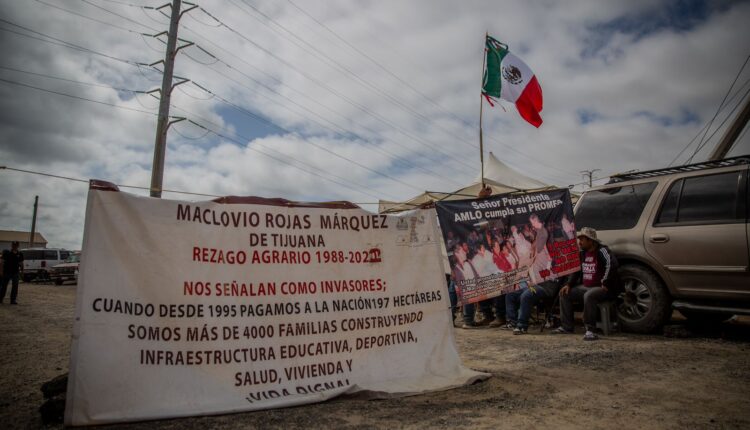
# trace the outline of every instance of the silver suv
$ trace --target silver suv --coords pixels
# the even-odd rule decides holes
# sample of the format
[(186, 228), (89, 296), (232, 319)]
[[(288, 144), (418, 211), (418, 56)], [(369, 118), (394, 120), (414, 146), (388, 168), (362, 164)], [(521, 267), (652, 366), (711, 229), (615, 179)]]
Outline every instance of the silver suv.
[(750, 156), (743, 156), (709, 162), (612, 176), (609, 183), (586, 191), (575, 207), (576, 226), (580, 227), (590, 226), (596, 229), (604, 243), (617, 255), (625, 288), (617, 303), (618, 317), (623, 328), (637, 332), (651, 332), (660, 328), (671, 316), (672, 308), (677, 309), (690, 320), (704, 322), (724, 320), (734, 314), (750, 314), (750, 228), (748, 224)]

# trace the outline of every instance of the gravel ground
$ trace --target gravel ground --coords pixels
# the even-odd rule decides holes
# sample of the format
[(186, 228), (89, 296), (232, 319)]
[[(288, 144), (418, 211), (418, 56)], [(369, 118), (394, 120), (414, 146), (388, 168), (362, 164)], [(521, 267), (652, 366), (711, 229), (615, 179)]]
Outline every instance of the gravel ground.
[[(114, 426), (120, 428), (199, 429), (206, 428), (236, 429), (245, 428), (533, 428), (750, 428), (750, 320), (742, 319), (688, 339), (681, 339), (618, 333), (594, 343), (583, 343), (580, 334), (553, 336), (533, 328), (527, 336), (514, 336), (500, 329), (457, 330), (458, 347), (467, 366), (494, 374), (488, 381), (453, 390), (400, 399), (372, 401), (342, 398), (314, 405), (231, 415), (170, 420)], [(0, 305), (0, 420), (3, 428), (43, 428), (38, 409), (43, 401), (39, 386), (55, 376), (67, 372), (74, 304), (75, 286), (31, 285), (22, 283), (17, 306)]]

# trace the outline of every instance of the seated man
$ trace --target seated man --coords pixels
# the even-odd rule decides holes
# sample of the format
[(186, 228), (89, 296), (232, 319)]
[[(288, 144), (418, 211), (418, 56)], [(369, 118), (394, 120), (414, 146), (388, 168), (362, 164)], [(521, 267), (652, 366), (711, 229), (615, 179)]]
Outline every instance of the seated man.
[(506, 295), (505, 303), (506, 307), (507, 329), (512, 329), (514, 335), (526, 334), (528, 329), (531, 311), (534, 305), (543, 299), (550, 299), (554, 298), (558, 287), (557, 281), (546, 281), (530, 288), (524, 281), (521, 285), (521, 288)]
[[(597, 339), (597, 335), (593, 332), (596, 327), (597, 311), (597, 305), (603, 301), (615, 298), (622, 290), (622, 284), (617, 271), (617, 260), (610, 250), (598, 240), (596, 231), (592, 228), (583, 227), (577, 236), (581, 251), (580, 256), (582, 271), (573, 273), (569, 276), (560, 291), (561, 326), (553, 333), (573, 333), (574, 316), (572, 302), (577, 301), (583, 301), (584, 307), (584, 314), (583, 318), (586, 331), (583, 339), (588, 341)], [(582, 278), (582, 284), (578, 284)]]

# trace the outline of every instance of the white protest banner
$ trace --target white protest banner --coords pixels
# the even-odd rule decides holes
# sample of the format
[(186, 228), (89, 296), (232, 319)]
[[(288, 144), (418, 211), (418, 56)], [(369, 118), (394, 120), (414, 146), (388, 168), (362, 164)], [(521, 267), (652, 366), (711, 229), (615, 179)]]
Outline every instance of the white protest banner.
[(147, 198), (123, 193), (105, 183), (93, 183), (88, 202), (76, 308), (65, 419), (68, 426), (257, 410), (318, 402), (347, 392), (382, 397), (413, 394), (456, 387), (488, 376), (463, 367), (455, 347), (434, 212), (419, 209), (399, 216), (374, 215), (348, 203), (318, 204), (294, 204), (281, 200), (225, 198), (215, 202), (187, 202)]

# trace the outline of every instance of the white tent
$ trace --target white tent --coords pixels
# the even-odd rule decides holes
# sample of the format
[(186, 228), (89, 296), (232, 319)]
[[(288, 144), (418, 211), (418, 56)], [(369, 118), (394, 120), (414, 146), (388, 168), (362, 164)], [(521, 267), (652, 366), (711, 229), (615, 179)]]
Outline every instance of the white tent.
[[(491, 151), (484, 161), (484, 183), (492, 187), (492, 195), (524, 190), (528, 191), (548, 189), (552, 187), (542, 182), (529, 177), (511, 168), (497, 159)], [(483, 185), (479, 174), (474, 183), (452, 193), (427, 191), (413, 198), (403, 202), (396, 202), (383, 200), (379, 200), (379, 213), (393, 213), (413, 209), (423, 204), (434, 201), (476, 198)]]

